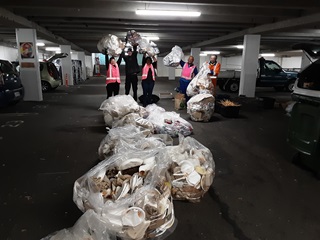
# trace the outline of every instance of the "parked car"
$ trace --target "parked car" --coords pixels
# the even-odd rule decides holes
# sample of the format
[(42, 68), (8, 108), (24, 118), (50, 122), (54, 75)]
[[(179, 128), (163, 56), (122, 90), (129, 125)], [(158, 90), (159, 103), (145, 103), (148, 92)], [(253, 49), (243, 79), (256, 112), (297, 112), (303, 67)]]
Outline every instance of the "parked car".
[(9, 61), (5, 60), (0, 60), (0, 106), (5, 106), (9, 104), (14, 104), (18, 103), (22, 98), (23, 100), (24, 93), (24, 89), (21, 83), (21, 81), (19, 75), (15, 70), (13, 66)]
[(313, 101), (320, 102), (320, 49), (320, 45), (312, 44), (297, 44), (293, 49), (301, 49), (305, 51), (307, 55), (309, 55), (310, 59), (314, 59), (313, 63), (308, 66), (301, 71), (298, 75), (298, 79), (295, 83), (293, 90), (293, 95), (292, 95), (295, 100), (301, 99)]
[[(41, 79), (42, 91), (45, 92), (56, 89), (60, 85), (62, 80), (61, 75), (54, 64), (53, 61), (60, 58), (64, 58), (68, 56), (68, 54), (64, 53), (59, 53), (61, 54), (56, 54), (47, 60), (46, 61), (40, 62), (40, 71)], [(15, 68), (18, 72), (19, 68), (19, 64), (18, 62), (14, 62)]]
[(59, 53), (61, 54), (56, 54), (44, 62), (40, 62), (40, 71), (41, 77), (42, 91), (44, 92), (56, 89), (61, 83), (62, 79), (60, 74), (53, 62), (55, 60), (60, 58), (64, 58), (68, 56), (68, 54), (64, 53)]
[[(271, 60), (265, 60), (264, 58), (260, 58), (258, 61), (257, 77), (256, 82), (256, 87), (272, 87), (278, 91), (284, 90), (288, 91), (292, 91), (298, 73), (293, 71), (286, 71), (281, 68), (277, 63)], [(234, 70), (230, 70), (226, 71), (221, 71), (218, 77), (217, 83), (220, 89), (227, 91), (234, 92), (238, 92), (240, 83), (240, 76), (241, 72)]]

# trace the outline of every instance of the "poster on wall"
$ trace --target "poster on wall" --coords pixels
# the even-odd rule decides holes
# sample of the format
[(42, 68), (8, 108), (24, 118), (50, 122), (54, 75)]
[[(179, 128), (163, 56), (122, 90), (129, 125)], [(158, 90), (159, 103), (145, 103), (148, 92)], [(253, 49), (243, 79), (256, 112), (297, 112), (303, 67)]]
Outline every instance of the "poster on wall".
[(23, 59), (30, 58), (34, 58), (33, 43), (31, 42), (21, 42), (20, 44), (20, 48), (21, 58)]

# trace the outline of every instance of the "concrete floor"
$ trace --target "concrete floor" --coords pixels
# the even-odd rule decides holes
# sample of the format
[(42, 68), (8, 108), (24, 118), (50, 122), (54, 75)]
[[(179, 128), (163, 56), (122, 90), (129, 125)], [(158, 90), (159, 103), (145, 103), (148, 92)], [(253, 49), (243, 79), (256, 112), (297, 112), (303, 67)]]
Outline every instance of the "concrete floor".
[[(320, 182), (309, 172), (290, 163), (295, 152), (286, 143), (287, 128), (289, 119), (282, 108), (264, 110), (255, 100), (241, 99), (243, 104), (240, 117), (236, 119), (227, 119), (216, 113), (210, 123), (192, 122), (194, 129), (194, 137), (206, 146), (213, 152), (216, 165), (216, 177), (213, 185), (200, 204), (174, 202), (178, 226), (175, 232), (167, 239), (174, 240), (235, 240), (320, 240)], [(101, 140), (106, 135), (101, 112), (97, 111), (99, 106), (105, 98), (104, 78), (92, 78), (84, 84), (67, 88), (61, 87), (54, 91), (44, 95), (44, 102), (24, 102), (0, 110), (0, 167), (1, 189), (0, 200), (1, 212), (0, 239), (20, 240), (39, 239), (57, 230), (71, 226), (82, 215), (72, 200), (73, 182), (97, 163), (97, 149)], [(154, 93), (172, 92), (177, 82), (159, 78), (156, 83)], [(277, 93), (269, 89), (257, 89), (257, 96), (272, 96), (281, 101), (290, 101), (290, 93)], [(158, 104), (168, 110), (173, 110), (173, 100), (163, 98)], [(181, 116), (188, 120), (187, 110), (181, 110)], [(120, 93), (123, 93), (124, 85), (122, 83)]]

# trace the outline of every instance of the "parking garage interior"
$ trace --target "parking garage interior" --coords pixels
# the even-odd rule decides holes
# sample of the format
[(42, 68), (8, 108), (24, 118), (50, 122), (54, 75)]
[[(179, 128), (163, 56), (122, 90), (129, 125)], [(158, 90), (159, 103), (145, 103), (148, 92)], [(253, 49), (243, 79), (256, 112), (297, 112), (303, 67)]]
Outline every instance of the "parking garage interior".
[[(0, 239), (15, 240), (41, 239), (62, 229), (71, 229), (83, 213), (73, 201), (74, 182), (100, 163), (98, 148), (101, 142), (108, 134), (100, 105), (106, 98), (106, 69), (105, 52), (100, 52), (97, 43), (110, 33), (124, 42), (128, 31), (133, 30), (156, 44), (160, 52), (157, 56), (157, 74), (153, 94), (160, 98), (157, 105), (168, 111), (176, 112), (193, 126), (191, 137), (203, 144), (212, 153), (215, 166), (215, 176), (212, 184), (198, 203), (174, 200), (175, 225), (162, 236), (147, 239), (274, 240), (316, 240), (320, 239), (319, 177), (320, 127), (316, 120), (314, 127), (301, 130), (308, 139), (315, 136), (312, 155), (314, 164), (310, 166), (296, 161), (300, 153), (290, 142), (294, 115), (289, 108), (301, 100), (293, 97), (297, 83), (296, 78), (302, 75), (304, 70), (317, 61), (317, 51), (313, 55), (298, 46), (320, 46), (320, 2), (314, 1), (258, 1), (246, 0), (240, 2), (231, 0), (197, 1), (143, 1), (109, 0), (49, 2), (38, 1), (2, 0), (0, 8), (0, 60), (11, 62), (24, 88), (8, 105), (1, 97), (0, 118), (0, 153), (1, 185), (0, 204), (1, 208)], [(176, 110), (175, 105), (176, 90), (183, 68), (164, 65), (164, 59), (177, 44), (183, 50), (185, 62), (192, 54), (199, 71), (209, 60), (211, 55), (216, 55), (221, 66), (220, 79), (226, 74), (239, 74), (236, 89), (232, 87), (235, 79), (227, 79), (224, 84), (215, 86), (215, 98), (225, 96), (242, 106), (237, 117), (229, 117), (215, 111), (208, 122), (193, 121), (186, 108)], [(258, 57), (277, 65), (290, 81), (282, 85), (258, 85), (257, 80)], [(184, 15), (174, 16), (138, 15), (137, 10), (182, 11)], [(125, 64), (123, 60), (119, 67), (121, 78), (119, 95), (125, 95)], [(309, 108), (316, 109), (313, 119), (320, 119), (319, 101), (312, 96), (313, 101)], [(143, 95), (140, 72), (138, 84), (138, 96)], [(138, 53), (138, 65), (142, 67), (143, 54)], [(179, 136), (173, 137), (173, 145), (179, 145)], [(190, 17), (192, 12), (200, 13), (199, 17)], [(272, 106), (266, 106), (266, 101), (272, 99)], [(115, 234), (112, 239), (122, 239), (120, 235)], [(295, 78), (289, 79), (290, 73), (296, 73)], [(306, 125), (295, 121), (293, 126)], [(26, 47), (32, 50), (28, 53), (23, 52)], [(58, 80), (52, 83), (53, 74)], [(60, 58), (48, 60), (55, 55)]]

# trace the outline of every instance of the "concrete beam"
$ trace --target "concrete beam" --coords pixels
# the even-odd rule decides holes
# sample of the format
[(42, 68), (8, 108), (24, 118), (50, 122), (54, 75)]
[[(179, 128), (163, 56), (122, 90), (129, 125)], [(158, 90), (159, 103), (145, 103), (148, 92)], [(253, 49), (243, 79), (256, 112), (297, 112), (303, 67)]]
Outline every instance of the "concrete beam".
[[(248, 7), (261, 7), (278, 8), (299, 9), (308, 8), (313, 9), (320, 6), (320, 1), (291, 1), (288, 5), (288, 1), (270, 0), (266, 1), (246, 0), (238, 1), (240, 0), (194, 0), (190, 1), (184, 0), (154, 0), (144, 1), (138, 0), (130, 1), (132, 0), (104, 1), (99, 1), (95, 0), (91, 1), (81, 0), (76, 1), (63, 1), (63, 6), (67, 7), (80, 8), (96, 6), (101, 6), (103, 3), (111, 5), (122, 3), (126, 3), (127, 6), (133, 3), (142, 5), (144, 8), (144, 4), (154, 4), (181, 5), (210, 6), (214, 6), (216, 7), (221, 6)], [(22, 0), (2, 0), (5, 5), (24, 5), (27, 3)], [(31, 0), (28, 2), (29, 6), (43, 5), (43, 0)], [(53, 5), (58, 3), (52, 2)], [(119, 4), (123, 6), (125, 4)], [(59, 2), (60, 6), (62, 4)]]
[(320, 13), (315, 13), (317, 14), (312, 14), (310, 15), (292, 19), (290, 19), (269, 24), (266, 24), (236, 32), (223, 36), (205, 41), (200, 42), (187, 46), (183, 47), (183, 50), (188, 50), (195, 47), (201, 47), (211, 45), (229, 40), (237, 39), (247, 34), (262, 34), (268, 32), (283, 30), (288, 28), (297, 27), (305, 25), (319, 22), (320, 17)]
[(3, 8), (0, 8), (0, 19), (4, 19), (11, 22), (15, 23), (17, 28), (29, 28), (37, 30), (37, 34), (49, 41), (54, 42), (59, 44), (70, 45), (75, 50), (80, 51), (84, 51), (88, 54), (90, 54), (89, 52), (61, 37), (54, 34), (46, 29), (31, 21), (23, 17), (17, 15)]

